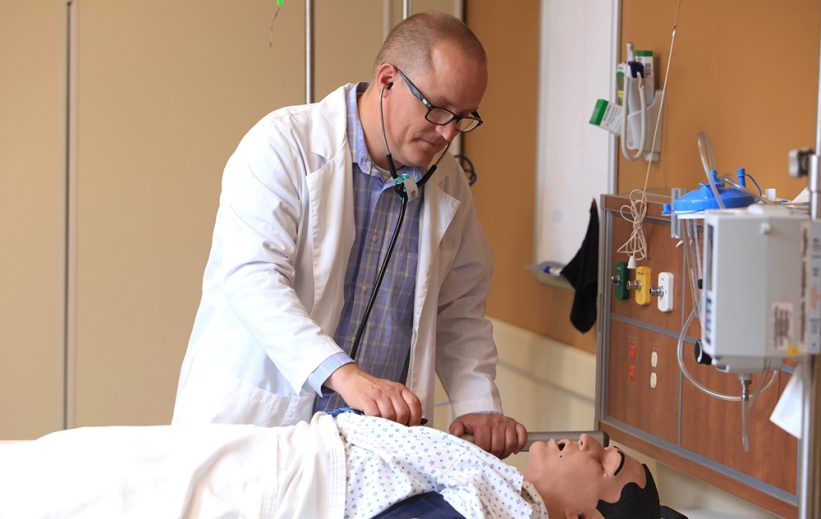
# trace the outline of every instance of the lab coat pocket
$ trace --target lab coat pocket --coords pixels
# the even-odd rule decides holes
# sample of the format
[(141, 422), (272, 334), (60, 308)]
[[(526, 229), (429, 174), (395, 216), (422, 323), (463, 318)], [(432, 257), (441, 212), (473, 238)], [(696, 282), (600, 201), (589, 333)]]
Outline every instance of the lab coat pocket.
[(196, 368), (190, 372), (183, 393), (189, 397), (179, 399), (175, 411), (175, 422), (182, 423), (243, 423), (269, 427), (283, 425), (289, 415), (290, 408), (296, 404), (299, 398), (297, 394), (279, 395), (257, 387), (242, 380), (211, 359), (200, 359)]

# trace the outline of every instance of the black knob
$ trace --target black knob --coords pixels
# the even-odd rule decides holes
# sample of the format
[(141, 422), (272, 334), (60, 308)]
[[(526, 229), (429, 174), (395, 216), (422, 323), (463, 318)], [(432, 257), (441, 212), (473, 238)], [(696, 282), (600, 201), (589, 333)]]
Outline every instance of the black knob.
[(704, 351), (701, 340), (696, 340), (694, 349), (695, 353), (695, 359), (699, 364), (712, 365), (712, 357)]

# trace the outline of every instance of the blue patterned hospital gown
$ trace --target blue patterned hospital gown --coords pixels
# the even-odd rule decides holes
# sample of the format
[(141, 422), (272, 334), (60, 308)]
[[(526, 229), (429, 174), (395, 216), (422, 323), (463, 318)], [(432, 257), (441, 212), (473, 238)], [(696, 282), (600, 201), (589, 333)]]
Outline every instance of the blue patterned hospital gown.
[(411, 496), (433, 491), (438, 492), (458, 511), (467, 518), (504, 518), (547, 519), (547, 513), (541, 498), (530, 483), (524, 480), (517, 470), (468, 442), (429, 427), (406, 427), (388, 420), (347, 413), (337, 415), (337, 425), (346, 450), (347, 470), (346, 519), (370, 517)]

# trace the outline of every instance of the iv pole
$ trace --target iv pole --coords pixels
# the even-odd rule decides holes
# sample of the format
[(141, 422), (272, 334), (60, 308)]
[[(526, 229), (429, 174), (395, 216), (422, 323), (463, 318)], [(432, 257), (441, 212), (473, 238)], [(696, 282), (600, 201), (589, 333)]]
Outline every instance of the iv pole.
[(314, 101), (315, 93), (314, 78), (315, 74), (314, 65), (315, 58), (314, 33), (314, 5), (313, 0), (306, 0), (305, 5), (305, 69), (306, 73), (305, 82), (305, 92), (306, 98), (304, 103), (309, 104)]
[(819, 381), (821, 377), (821, 364), (815, 356), (811, 356), (807, 365), (810, 377), (804, 381), (802, 441), (800, 456), (801, 468), (799, 473), (801, 486), (799, 494), (799, 518), (804, 519), (812, 519), (821, 517), (821, 489), (817, 483), (821, 477), (821, 461), (819, 457), (819, 433), (821, 433), (821, 424), (819, 420), (821, 413), (815, 412), (821, 399), (819, 399)]
[[(802, 431), (802, 439), (800, 443), (798, 484), (799, 512), (799, 519), (816, 519), (821, 517), (821, 487), (818, 483), (821, 479), (821, 417), (817, 407), (821, 404), (821, 363), (816, 355), (810, 355), (807, 361), (805, 377), (803, 385)], [(815, 151), (805, 149), (795, 150), (790, 154), (791, 174), (798, 177), (808, 175), (808, 189), (810, 196), (810, 218), (817, 223), (821, 218), (821, 196), (819, 186), (819, 152), (821, 152), (821, 67), (819, 73), (819, 80), (816, 137)]]
[[(305, 9), (305, 104), (313, 103), (315, 96), (315, 47), (314, 42), (315, 38), (314, 21), (315, 16), (314, 0), (306, 0)], [(403, 18), (407, 18), (412, 13), (412, 0), (403, 0)]]

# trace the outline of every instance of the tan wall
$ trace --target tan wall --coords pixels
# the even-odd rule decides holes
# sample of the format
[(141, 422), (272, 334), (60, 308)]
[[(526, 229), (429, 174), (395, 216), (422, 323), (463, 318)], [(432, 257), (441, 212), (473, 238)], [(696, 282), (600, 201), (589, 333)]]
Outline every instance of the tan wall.
[[(274, 26), (272, 49), (268, 44), (273, 2), (257, 0), (226, 4), (144, 2), (130, 3), (76, 0), (78, 40), (77, 169), (78, 173), (76, 317), (78, 424), (127, 421), (137, 406), (150, 405), (144, 421), (161, 423), (169, 417), (177, 370), (195, 311), (223, 164), (245, 130), (269, 109), (304, 100), (303, 44), (303, 3), (286, 2)], [(700, 1), (683, 5), (671, 74), (661, 163), (651, 168), (652, 187), (692, 187), (703, 178), (694, 137), (699, 129), (710, 133), (722, 171), (742, 165), (764, 185), (790, 195), (805, 184), (786, 177), (786, 151), (813, 144), (817, 81), (819, 8), (806, 0), (786, 4)], [(65, 2), (16, 3), (2, 19), (2, 157), (2, 273), (0, 345), (4, 410), (28, 409), (27, 399), (6, 397), (16, 392), (28, 395), (39, 405), (59, 406), (62, 275), (64, 158)], [(537, 0), (512, 0), (503, 3), (468, 0), (465, 19), (487, 46), (492, 77), (481, 113), (488, 123), (465, 140), (465, 153), (473, 160), (480, 178), (472, 189), (496, 260), (488, 313), (496, 319), (592, 352), (595, 348), (594, 333), (579, 334), (568, 321), (573, 292), (539, 284), (524, 267), (533, 260), (539, 10)], [(381, 15), (370, 0), (318, 3), (317, 31), (330, 37), (317, 43), (318, 58), (347, 65), (340, 68), (318, 66), (317, 96), (339, 83), (369, 76), (372, 57), (381, 35), (339, 37), (338, 27), (372, 27), (381, 34)], [(660, 71), (666, 64), (675, 2), (624, 1), (624, 36), (658, 52)], [(620, 191), (642, 186), (641, 165), (620, 163)], [(453, 1), (414, 2), (415, 9), (451, 9)], [(59, 412), (50, 412), (34, 429), (50, 428)], [(717, 68), (704, 65), (712, 51)], [(705, 77), (704, 68), (719, 70), (713, 77)]]
[[(819, 30), (821, 6), (809, 0), (789, 2), (749, 2), (741, 0), (695, 0), (682, 3), (665, 106), (661, 161), (651, 166), (648, 187), (696, 189), (698, 183), (706, 181), (697, 149), (697, 133), (704, 130), (710, 136), (720, 173), (732, 172), (743, 166), (764, 188), (775, 187), (782, 196), (794, 197), (807, 183), (788, 177), (787, 156), (790, 149), (814, 145), (818, 82)], [(503, 3), (472, 0), (466, 3), (465, 19), (483, 41), (490, 59), (490, 84), (481, 112), (487, 123), (465, 139), (465, 153), (473, 160), (480, 178), (473, 188), (479, 213), (494, 254), (495, 268), (487, 311), (489, 315), (528, 330), (595, 352), (595, 333), (579, 334), (568, 321), (573, 292), (537, 283), (524, 266), (533, 263), (539, 39), (539, 2), (532, 0), (511, 0)], [(622, 39), (655, 51), (659, 74), (667, 65), (677, 1), (623, 0)], [(618, 164), (618, 192), (626, 192), (644, 187), (647, 164), (621, 159)]]
[[(65, 54), (59, 52), (66, 37), (65, 22), (60, 5), (56, 2), (14, 2), (4, 6), (4, 14), (0, 18), (0, 158), (0, 438), (27, 436), (59, 427), (63, 420), (63, 369), (62, 356), (64, 277), (64, 230), (61, 223), (65, 209), (63, 182), (65, 158), (64, 84)], [(27, 57), (21, 56), (15, 49), (26, 49)]]
[(77, 19), (77, 206), (75, 377), (72, 419), (76, 425), (167, 423), (170, 419), (179, 368), (198, 301), (203, 268), (208, 253), (223, 165), (245, 131), (265, 113), (282, 104), (303, 101), (303, 58), (288, 47), (303, 38), (302, 12), (291, 2), (274, 27), (274, 48), (268, 46), (272, 2), (213, 3), (148, 1), (132, 3), (80, 0), (75, 3)]
[[(149, 424), (169, 422), (179, 369), (195, 313), (216, 210), (223, 166), (243, 134), (262, 116), (275, 108), (305, 101), (305, 1), (285, 1), (270, 33), (276, 2), (257, 0), (235, 2), (74, 0), (70, 6), (74, 44), (69, 61), (77, 84), (68, 96), (69, 4), (63, 0), (11, 4), (0, 19), (0, 147), (0, 247), (0, 438), (28, 439), (62, 427), (66, 407), (69, 425)], [(344, 83), (370, 79), (373, 59), (383, 38), (381, 3), (372, 0), (320, 1), (315, 2), (316, 60), (316, 98)], [(427, 0), (414, 3), (414, 9), (453, 10), (454, 0)], [(66, 230), (77, 239), (66, 264)], [(71, 181), (69, 186), (65, 140), (70, 136)], [(401, 2), (393, 1), (393, 19), (402, 19)], [(69, 355), (65, 354), (64, 327), (68, 323)], [(68, 357), (68, 385), (64, 384), (63, 366)], [(68, 98), (75, 117), (68, 121)], [(66, 304), (66, 280), (72, 287)], [(66, 216), (66, 197), (73, 198)]]
[[(648, 188), (682, 187), (689, 191), (706, 180), (698, 153), (697, 133), (704, 130), (710, 135), (721, 174), (743, 167), (765, 188), (774, 186), (782, 196), (793, 197), (806, 185), (806, 180), (792, 180), (787, 173), (787, 155), (790, 149), (814, 145), (818, 84), (820, 6), (815, 2), (759, 2), (695, 0), (682, 3), (669, 82), (660, 163), (651, 166)], [(496, 319), (586, 349), (596, 345), (592, 333), (581, 337), (568, 324), (570, 296), (566, 291), (538, 285), (522, 267), (532, 262), (535, 171), (538, 44), (538, 2), (512, 1), (502, 5), (477, 0), (467, 3), (466, 18), (487, 47), (491, 62), (491, 84), (481, 112), (489, 123), (466, 139), (465, 148), (479, 170), (479, 180), (473, 188), (482, 221), (497, 260), (487, 312)], [(677, 1), (623, 0), (623, 42), (632, 41), (640, 48), (651, 48), (658, 57), (656, 64), (660, 74), (666, 68)], [(664, 501), (672, 505), (711, 506), (707, 497), (713, 486), (699, 483), (658, 464), (660, 487), (673, 488), (679, 502)], [(644, 186), (647, 163), (629, 163), (619, 159), (618, 192), (627, 192)], [(745, 515), (770, 518), (770, 514), (731, 497), (717, 509), (732, 513), (743, 507)], [(524, 375), (502, 391), (517, 391), (528, 378)], [(545, 359), (548, 354), (537, 352), (529, 359), (534, 366)], [(643, 451), (661, 459), (664, 452)], [(564, 403), (551, 401), (548, 410)], [(661, 243), (670, 246), (669, 234)], [(520, 419), (532, 419), (526, 412)]]
[[(791, 179), (788, 173), (788, 154), (791, 149), (815, 145), (816, 112), (819, 80), (819, 26), (821, 22), (821, 5), (811, 0), (782, 2), (731, 0), (695, 0), (682, 3), (668, 81), (661, 161), (650, 169), (649, 187), (696, 189), (696, 182), (706, 182), (697, 146), (697, 133), (704, 130), (711, 138), (719, 173), (730, 173), (743, 166), (763, 188), (774, 187), (783, 196), (793, 198), (806, 184), (806, 180)], [(622, 42), (632, 41), (638, 47), (652, 49), (656, 55), (659, 73), (665, 71), (670, 60), (669, 49), (677, 1), (625, 0), (623, 8)], [(619, 189), (622, 193), (643, 186), (647, 164), (628, 163), (623, 159), (619, 163)]]
[(534, 0), (510, 0), (504, 3), (473, 0), (466, 3), (465, 20), (482, 41), (488, 54), (490, 73), (489, 87), (480, 112), (487, 123), (465, 138), (465, 153), (474, 163), (479, 178), (472, 188), (482, 223), (491, 245), (495, 261), (491, 292), (487, 307), (488, 315), (511, 324), (595, 353), (595, 331), (582, 334), (571, 325), (569, 318), (573, 295), (573, 291), (540, 284), (524, 266), (533, 264), (535, 225), (537, 119), (539, 56), (539, 2)]

